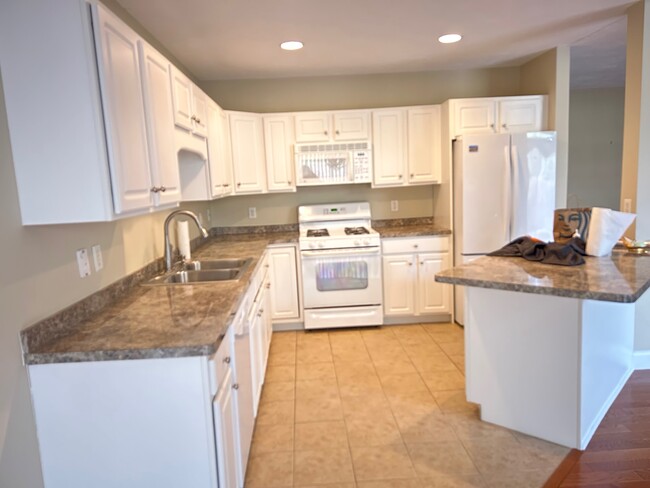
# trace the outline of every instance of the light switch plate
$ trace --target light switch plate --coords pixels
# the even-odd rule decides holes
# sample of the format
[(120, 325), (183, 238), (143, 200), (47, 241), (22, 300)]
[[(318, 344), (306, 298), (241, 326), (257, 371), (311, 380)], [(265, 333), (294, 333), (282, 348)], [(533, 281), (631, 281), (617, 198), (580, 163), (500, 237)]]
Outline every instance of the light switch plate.
[(399, 204), (398, 200), (391, 200), (390, 205), (392, 213), (393, 212), (397, 212), (399, 209)]
[(89, 261), (88, 250), (84, 248), (85, 249), (80, 249), (76, 251), (77, 262), (80, 276), (82, 278), (90, 276), (91, 272), (90, 263)]
[(248, 212), (249, 219), (255, 219), (257, 218), (256, 207), (249, 207)]
[(95, 270), (96, 271), (100, 271), (103, 267), (103, 259), (102, 254), (101, 247), (99, 244), (95, 244), (97, 245), (92, 246), (92, 251)]

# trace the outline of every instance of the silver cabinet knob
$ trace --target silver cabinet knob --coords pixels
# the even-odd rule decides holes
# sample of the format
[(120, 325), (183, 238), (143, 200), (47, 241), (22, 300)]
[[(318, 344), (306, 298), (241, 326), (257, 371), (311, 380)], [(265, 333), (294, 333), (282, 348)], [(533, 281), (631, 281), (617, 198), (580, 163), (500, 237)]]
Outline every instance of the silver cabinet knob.
[(418, 244), (414, 244), (413, 246), (415, 249), (419, 248), (419, 245)]
[(223, 361), (224, 363), (229, 364), (231, 362), (231, 358), (228, 356), (223, 359)]
[(241, 183), (237, 183), (237, 187), (241, 187)]
[(290, 186), (292, 184), (292, 180), (288, 180), (287, 184), (288, 183)]
[(414, 174), (412, 172), (410, 175), (410, 178), (414, 178)]
[(192, 115), (191, 118), (191, 120), (196, 122), (197, 120), (196, 116), (194, 115)]
[(422, 261), (418, 264), (422, 265), (425, 263)]
[(326, 131), (328, 130), (324, 131), (324, 135), (328, 135), (328, 131)]
[(271, 283), (267, 283), (266, 288), (266, 289), (270, 289), (271, 285)]
[(491, 128), (495, 131), (496, 131), (495, 126), (495, 125), (493, 122), (491, 125), (490, 123), (490, 128)]
[(168, 189), (166, 187), (162, 186), (158, 189), (162, 192), (164, 192)]
[(151, 192), (156, 193), (160, 191), (160, 188), (153, 186), (150, 190)]
[(226, 188), (230, 186), (231, 185), (227, 183), (222, 185), (224, 186), (222, 187), (226, 187)]
[(339, 130), (336, 130), (336, 135), (339, 135), (340, 134)]
[(400, 179), (402, 179), (403, 175), (401, 174), (399, 174), (398, 177)]
[(232, 385), (232, 387), (234, 390), (238, 390), (239, 389), (239, 385), (240, 384), (236, 383)]
[(502, 127), (505, 129), (507, 129), (507, 124), (505, 123), (501, 125), (503, 126)]
[(412, 266), (414, 264), (411, 262), (409, 262), (409, 266)]

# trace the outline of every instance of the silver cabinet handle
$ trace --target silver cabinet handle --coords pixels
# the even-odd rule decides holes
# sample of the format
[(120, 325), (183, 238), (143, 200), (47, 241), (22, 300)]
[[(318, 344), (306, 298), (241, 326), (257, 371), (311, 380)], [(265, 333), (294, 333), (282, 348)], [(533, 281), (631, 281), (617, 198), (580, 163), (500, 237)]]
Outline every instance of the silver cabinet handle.
[(292, 180), (288, 180), (287, 184), (288, 183), (290, 186), (292, 184)]
[(414, 264), (411, 262), (409, 262), (409, 266), (412, 266)]
[(336, 130), (336, 135), (339, 135), (340, 134), (339, 130)]
[(192, 115), (191, 118), (191, 120), (196, 122), (197, 120), (196, 116), (194, 115)]
[(241, 187), (241, 183), (237, 183), (237, 187)]
[(412, 172), (410, 175), (410, 178), (414, 178), (414, 174)]
[(153, 186), (150, 190), (151, 192), (156, 193), (160, 191), (160, 188)]
[(490, 128), (492, 128), (495, 133), (496, 131), (495, 125), (493, 122), (491, 125), (490, 123)]
[(239, 389), (239, 385), (240, 384), (236, 383), (232, 385), (232, 387), (234, 390), (238, 390)]
[(400, 179), (402, 179), (403, 175), (401, 174), (399, 174), (398, 177)]
[(229, 364), (231, 362), (231, 358), (228, 356), (223, 359), (223, 361), (224, 363)]
[(416, 249), (419, 248), (419, 244), (415, 244), (412, 246)]
[(162, 186), (158, 189), (162, 192), (164, 192), (168, 189), (166, 187)]
[(328, 131), (324, 131), (324, 135), (328, 135)]
[(425, 263), (422, 261), (418, 264), (422, 265)]
[(223, 187), (227, 187), (226, 188), (230, 186), (230, 184), (223, 184)]
[(507, 124), (505, 123), (501, 125), (503, 126), (502, 127), (505, 129), (507, 129)]
[(270, 289), (271, 285), (271, 283), (267, 283), (266, 288), (266, 289)]

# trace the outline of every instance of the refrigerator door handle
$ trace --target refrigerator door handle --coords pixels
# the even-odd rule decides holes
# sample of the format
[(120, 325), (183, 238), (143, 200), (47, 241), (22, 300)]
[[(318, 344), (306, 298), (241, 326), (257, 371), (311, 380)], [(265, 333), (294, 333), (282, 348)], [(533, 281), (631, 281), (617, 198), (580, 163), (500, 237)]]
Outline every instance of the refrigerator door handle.
[[(511, 155), (512, 180), (511, 189), (512, 201), (510, 207), (511, 216), (510, 217), (510, 225), (511, 233), (515, 231), (518, 227), (516, 224), (518, 223), (518, 211), (520, 208), (520, 165), (519, 156), (517, 146), (513, 144), (510, 151)], [(519, 236), (511, 236), (514, 237), (521, 237)]]
[(511, 211), (512, 206), (511, 195), (512, 191), (511, 174), (512, 173), (511, 166), (511, 158), (509, 146), (504, 146), (504, 161), (505, 165), (504, 178), (504, 189), (502, 201), (503, 205), (503, 214), (504, 230), (503, 230), (505, 241), (510, 243)]

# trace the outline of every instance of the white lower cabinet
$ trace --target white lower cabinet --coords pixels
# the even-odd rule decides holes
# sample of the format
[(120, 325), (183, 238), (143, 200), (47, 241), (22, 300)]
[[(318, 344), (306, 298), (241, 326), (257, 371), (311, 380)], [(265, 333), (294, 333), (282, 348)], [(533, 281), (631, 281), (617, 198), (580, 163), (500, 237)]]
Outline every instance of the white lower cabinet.
[(301, 314), (297, 262), (297, 252), (295, 246), (272, 247), (267, 250), (269, 263), (270, 285), (269, 293), (271, 320), (274, 323), (285, 322), (295, 322), (301, 320)]
[(213, 404), (214, 423), (217, 459), (217, 465), (219, 488), (238, 488), (237, 430), (235, 398), (233, 393), (235, 384), (232, 380), (232, 372), (229, 368), (215, 398)]
[(445, 314), (450, 313), (451, 307), (450, 286), (434, 282), (435, 274), (450, 266), (448, 242), (448, 237), (419, 237), (417, 238), (399, 238), (382, 240), (383, 259), (384, 316), (411, 316)]

